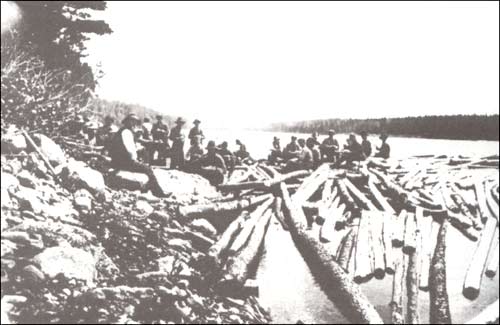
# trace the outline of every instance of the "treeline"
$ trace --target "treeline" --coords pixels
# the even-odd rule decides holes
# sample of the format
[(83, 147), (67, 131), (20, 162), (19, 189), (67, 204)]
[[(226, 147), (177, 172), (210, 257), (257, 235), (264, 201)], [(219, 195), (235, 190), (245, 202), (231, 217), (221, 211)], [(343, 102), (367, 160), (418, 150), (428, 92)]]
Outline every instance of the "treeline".
[(156, 116), (160, 114), (163, 118), (163, 121), (169, 125), (173, 125), (178, 116), (173, 116), (162, 114), (152, 109), (136, 104), (125, 103), (118, 101), (111, 101), (97, 98), (90, 101), (88, 108), (89, 112), (102, 121), (105, 116), (110, 116), (115, 119), (115, 124), (119, 124), (128, 114), (133, 113), (142, 119), (148, 117), (152, 122), (156, 120)]
[(450, 139), (493, 140), (499, 140), (499, 114), (494, 115), (464, 115), (442, 116), (407, 117), (399, 118), (361, 119), (330, 119), (314, 120), (286, 123), (277, 123), (273, 124), (267, 129), (272, 131), (308, 133), (315, 131), (322, 133), (327, 133), (329, 129), (333, 129), (339, 133), (357, 133), (365, 131), (371, 134), (376, 134), (385, 132), (390, 135), (414, 137)]

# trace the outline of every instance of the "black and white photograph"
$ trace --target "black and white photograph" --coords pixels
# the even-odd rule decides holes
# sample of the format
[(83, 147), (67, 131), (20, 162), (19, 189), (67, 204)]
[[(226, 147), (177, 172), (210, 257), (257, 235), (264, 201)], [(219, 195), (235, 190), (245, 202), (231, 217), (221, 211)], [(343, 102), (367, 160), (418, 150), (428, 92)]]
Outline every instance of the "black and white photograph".
[(1, 1), (1, 324), (499, 324), (499, 126), (500, 1)]

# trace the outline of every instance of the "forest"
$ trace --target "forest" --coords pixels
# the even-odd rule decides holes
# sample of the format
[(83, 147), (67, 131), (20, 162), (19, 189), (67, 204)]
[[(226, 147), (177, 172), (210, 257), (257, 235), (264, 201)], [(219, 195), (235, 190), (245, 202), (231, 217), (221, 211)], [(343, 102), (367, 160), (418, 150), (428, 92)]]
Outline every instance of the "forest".
[(314, 120), (286, 123), (275, 123), (265, 129), (271, 131), (292, 132), (309, 133), (315, 131), (322, 133), (327, 133), (331, 128), (339, 133), (357, 133), (364, 131), (370, 134), (376, 134), (384, 132), (394, 136), (403, 136), (442, 139), (499, 140), (499, 115), (464, 115), (442, 116), (431, 116), (392, 118), (369, 119), (328, 119)]

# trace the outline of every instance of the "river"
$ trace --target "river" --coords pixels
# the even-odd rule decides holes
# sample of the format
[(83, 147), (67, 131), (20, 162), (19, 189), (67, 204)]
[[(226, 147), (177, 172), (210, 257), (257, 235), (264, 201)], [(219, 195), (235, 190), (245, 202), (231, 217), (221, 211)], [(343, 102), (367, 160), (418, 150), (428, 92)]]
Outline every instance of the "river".
[[(277, 222), (272, 221), (265, 239), (263, 253), (256, 277), (259, 284), (259, 297), (264, 306), (268, 307), (275, 323), (295, 323), (300, 320), (305, 323), (347, 323), (347, 321), (317, 285), (307, 265), (295, 247), (289, 233), (283, 230)], [(453, 323), (462, 323), (468, 320), (499, 297), (499, 279), (498, 274), (492, 279), (483, 276), (481, 292), (476, 301), (469, 301), (461, 294), (465, 274), (476, 245), (450, 226), (447, 238), (447, 283)], [(472, 156), (499, 155), (499, 143), (494, 141), (469, 141), (392, 137), (387, 141), (391, 146), (392, 157), (401, 158), (417, 155), (425, 155), (429, 154), (455, 156), (459, 155)], [(231, 149), (236, 150), (235, 140), (240, 139), (254, 158), (264, 158), (268, 155), (273, 136), (279, 136), (283, 147), (289, 140), (292, 133), (252, 131), (205, 130), (207, 140), (214, 140), (218, 143), (228, 141)], [(360, 285), (363, 291), (379, 312), (386, 323), (390, 322), (390, 302), (392, 290), (392, 276), (387, 275), (381, 280), (373, 279), (367, 283)], [(429, 323), (429, 292), (420, 291), (419, 298), (420, 317), (423, 323)], [(340, 134), (336, 136), (342, 145), (348, 135)], [(373, 145), (379, 145), (379, 139), (373, 135), (370, 139)], [(300, 137), (308, 137), (303, 134), (294, 134)]]

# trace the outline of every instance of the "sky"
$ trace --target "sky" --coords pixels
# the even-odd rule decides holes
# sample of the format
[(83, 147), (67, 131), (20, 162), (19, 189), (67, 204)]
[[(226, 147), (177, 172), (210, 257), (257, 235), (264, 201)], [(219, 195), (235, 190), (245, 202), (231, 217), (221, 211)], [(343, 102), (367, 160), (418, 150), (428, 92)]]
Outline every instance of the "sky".
[(499, 107), (499, 2), (145, 2), (108, 2), (108, 9), (94, 17), (106, 20), (114, 31), (112, 35), (93, 37), (88, 43), (88, 61), (94, 66), (99, 64), (105, 73), (96, 92), (102, 98), (140, 104), (174, 116), (197, 117), (216, 127), (260, 127), (270, 123), (327, 118), (365, 118), (463, 114), (498, 114)]

